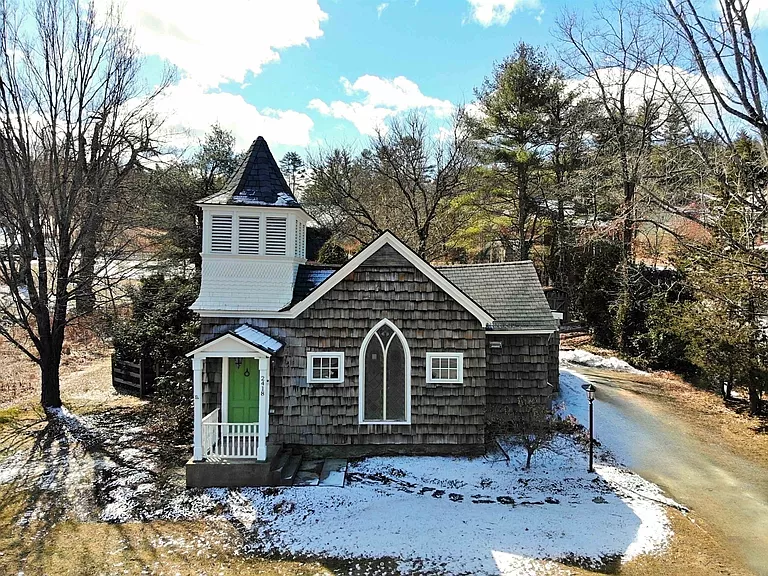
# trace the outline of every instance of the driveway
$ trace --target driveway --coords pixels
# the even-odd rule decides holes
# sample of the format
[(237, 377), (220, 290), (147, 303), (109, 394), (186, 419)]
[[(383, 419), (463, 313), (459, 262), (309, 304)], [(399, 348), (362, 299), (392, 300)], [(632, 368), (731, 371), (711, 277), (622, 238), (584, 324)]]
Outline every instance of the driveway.
[[(755, 573), (768, 576), (768, 470), (735, 454), (713, 428), (711, 438), (704, 439), (674, 413), (674, 407), (661, 401), (652, 385), (638, 381), (630, 374), (569, 365), (571, 373), (588, 377), (597, 387), (595, 406), (595, 434), (605, 447), (621, 456), (624, 462), (643, 477), (663, 487), (669, 496), (693, 510), (706, 524), (707, 528), (718, 532), (720, 540), (732, 548)], [(577, 387), (581, 382), (576, 378), (563, 378), (560, 383)]]

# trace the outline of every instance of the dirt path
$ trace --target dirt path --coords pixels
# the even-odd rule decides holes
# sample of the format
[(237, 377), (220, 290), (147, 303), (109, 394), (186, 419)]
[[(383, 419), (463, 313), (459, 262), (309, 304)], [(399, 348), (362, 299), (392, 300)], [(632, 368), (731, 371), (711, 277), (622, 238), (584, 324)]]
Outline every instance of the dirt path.
[(675, 407), (660, 397), (658, 389), (647, 382), (627, 374), (574, 366), (571, 371), (588, 377), (597, 387), (595, 410), (595, 434), (605, 447), (623, 455), (628, 465), (645, 478), (661, 485), (672, 498), (692, 509), (696, 516), (701, 519), (703, 528), (717, 535), (719, 540), (734, 550), (747, 566), (760, 575), (768, 575), (768, 469), (743, 457), (730, 448), (713, 426), (708, 436), (677, 413)]

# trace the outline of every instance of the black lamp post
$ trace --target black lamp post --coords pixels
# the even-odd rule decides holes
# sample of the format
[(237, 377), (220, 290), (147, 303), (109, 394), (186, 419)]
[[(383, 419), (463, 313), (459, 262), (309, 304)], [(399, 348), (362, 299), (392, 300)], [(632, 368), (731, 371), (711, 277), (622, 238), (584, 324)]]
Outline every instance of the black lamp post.
[(593, 462), (593, 444), (594, 446), (593, 435), (594, 424), (593, 415), (593, 403), (594, 403), (596, 387), (591, 383), (582, 385), (582, 388), (586, 391), (589, 404), (589, 462), (588, 473), (594, 473)]

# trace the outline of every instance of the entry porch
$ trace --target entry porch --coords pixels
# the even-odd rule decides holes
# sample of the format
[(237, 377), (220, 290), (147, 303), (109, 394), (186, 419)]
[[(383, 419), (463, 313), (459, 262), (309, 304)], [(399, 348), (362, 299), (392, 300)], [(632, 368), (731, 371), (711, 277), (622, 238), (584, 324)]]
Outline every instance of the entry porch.
[[(243, 325), (235, 330), (221, 335), (204, 344), (187, 355), (192, 358), (193, 376), (194, 424), (192, 463), (245, 463), (266, 462), (268, 458), (270, 369), (272, 356), (282, 348), (282, 343), (247, 325)], [(204, 392), (204, 377), (208, 388)]]

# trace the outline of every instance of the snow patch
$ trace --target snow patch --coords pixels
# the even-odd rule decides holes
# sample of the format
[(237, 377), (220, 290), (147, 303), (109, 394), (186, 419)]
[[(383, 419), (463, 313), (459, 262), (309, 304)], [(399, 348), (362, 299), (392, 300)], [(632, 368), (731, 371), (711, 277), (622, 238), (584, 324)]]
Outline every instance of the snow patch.
[(628, 363), (615, 357), (602, 357), (584, 350), (578, 349), (572, 350), (560, 350), (560, 361), (563, 362), (597, 368), (637, 374), (645, 374), (647, 373), (633, 367)]

